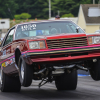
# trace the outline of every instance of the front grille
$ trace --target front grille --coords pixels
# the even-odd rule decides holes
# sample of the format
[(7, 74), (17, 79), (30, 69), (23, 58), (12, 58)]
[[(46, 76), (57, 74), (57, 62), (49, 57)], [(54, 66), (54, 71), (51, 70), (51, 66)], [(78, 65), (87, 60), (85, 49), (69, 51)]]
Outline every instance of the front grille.
[(88, 45), (87, 42), (87, 37), (83, 36), (85, 37), (79, 37), (69, 38), (57, 39), (53, 39), (47, 40), (47, 43), (48, 49), (52, 49), (63, 48), (76, 47), (87, 46)]

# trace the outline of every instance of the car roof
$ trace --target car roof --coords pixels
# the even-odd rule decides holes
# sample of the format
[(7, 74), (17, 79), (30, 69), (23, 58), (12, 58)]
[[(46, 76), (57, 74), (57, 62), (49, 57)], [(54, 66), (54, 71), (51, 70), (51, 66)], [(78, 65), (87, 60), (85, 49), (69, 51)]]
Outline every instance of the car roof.
[(66, 19), (68, 20), (62, 20), (58, 19), (60, 20), (42, 20), (34, 21), (26, 22), (14, 25), (16, 26), (24, 24), (35, 23), (48, 22), (54, 22), (67, 21), (71, 21), (71, 22), (73, 21)]

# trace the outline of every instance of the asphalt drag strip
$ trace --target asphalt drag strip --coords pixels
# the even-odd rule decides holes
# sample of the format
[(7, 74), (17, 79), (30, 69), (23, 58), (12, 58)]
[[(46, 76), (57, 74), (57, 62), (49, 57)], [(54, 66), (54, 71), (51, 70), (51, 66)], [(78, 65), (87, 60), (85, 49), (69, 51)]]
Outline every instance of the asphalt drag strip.
[(29, 87), (22, 87), (21, 92), (17, 93), (9, 92), (11, 93), (4, 93), (0, 91), (0, 100), (100, 100), (100, 81), (96, 81), (92, 80), (93, 79), (89, 76), (79, 76), (78, 79), (78, 85), (76, 90), (72, 91), (57, 91), (56, 86), (55, 88), (55, 84), (54, 82), (52, 83), (48, 83), (40, 88), (37, 86), (39, 83), (39, 81), (33, 81), (32, 85)]

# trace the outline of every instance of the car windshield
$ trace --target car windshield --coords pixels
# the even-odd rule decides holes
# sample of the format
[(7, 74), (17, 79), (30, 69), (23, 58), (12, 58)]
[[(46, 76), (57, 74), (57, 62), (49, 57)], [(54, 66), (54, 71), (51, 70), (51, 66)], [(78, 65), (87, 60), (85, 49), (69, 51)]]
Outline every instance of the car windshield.
[[(78, 26), (72, 22), (70, 21), (56, 21), (52, 22), (46, 22), (32, 23), (25, 24), (19, 25), (18, 26), (16, 30), (15, 37), (15, 39), (19, 39), (27, 37), (36, 36), (49, 36), (58, 34), (67, 33), (65, 34), (70, 33), (77, 33), (77, 28)], [(84, 33), (84, 32), (80, 27), (78, 30), (78, 33)]]

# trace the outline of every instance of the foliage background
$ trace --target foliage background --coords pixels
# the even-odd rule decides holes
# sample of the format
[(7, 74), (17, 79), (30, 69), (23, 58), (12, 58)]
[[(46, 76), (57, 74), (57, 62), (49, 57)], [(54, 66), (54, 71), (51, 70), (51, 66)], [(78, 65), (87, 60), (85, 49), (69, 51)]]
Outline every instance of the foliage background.
[[(14, 17), (14, 15), (20, 15), (22, 13), (27, 13), (31, 14), (31, 19), (37, 18), (42, 19), (48, 19), (49, 9), (49, 0), (2, 0), (4, 1), (0, 0), (0, 18), (9, 18), (13, 19)], [(58, 12), (59, 9), (60, 12), (60, 16), (62, 16), (66, 14), (74, 14), (72, 15), (76, 16), (78, 15), (79, 5), (82, 4), (92, 4), (93, 2), (93, 0), (51, 0), (51, 4), (52, 12), (51, 10), (52, 16), (52, 17), (56, 16)], [(97, 4), (99, 0), (95, 0), (95, 1)]]

